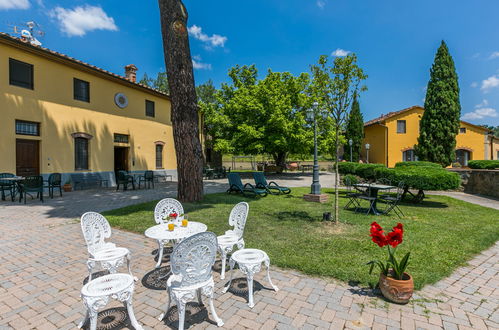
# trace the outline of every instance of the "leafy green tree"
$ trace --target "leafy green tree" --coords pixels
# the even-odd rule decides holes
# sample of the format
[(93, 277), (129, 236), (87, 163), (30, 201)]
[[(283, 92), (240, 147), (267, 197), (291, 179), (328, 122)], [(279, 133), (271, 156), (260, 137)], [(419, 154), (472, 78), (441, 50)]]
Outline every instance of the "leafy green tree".
[(251, 155), (262, 154), (271, 154), (277, 165), (284, 166), (288, 154), (304, 154), (310, 151), (313, 133), (307, 125), (305, 110), (309, 107), (309, 99), (306, 93), (309, 83), (309, 75), (304, 73), (296, 77), (287, 72), (281, 73), (269, 71), (263, 80), (258, 80), (256, 66), (235, 66), (229, 70), (229, 77), (233, 80), (231, 84), (222, 84), (221, 90), (217, 94), (218, 103), (211, 107), (207, 107), (206, 116), (206, 122), (215, 138), (215, 150), (227, 153)]
[(313, 77), (310, 91), (314, 99), (318, 100), (320, 109), (323, 109), (332, 120), (334, 134), (335, 166), (335, 192), (334, 205), (335, 213), (334, 222), (339, 222), (339, 194), (338, 187), (339, 183), (338, 164), (339, 153), (341, 144), (340, 133), (343, 131), (348, 114), (355, 95), (359, 92), (365, 90), (366, 86), (361, 86), (362, 81), (366, 79), (367, 75), (363, 71), (357, 64), (357, 56), (354, 54), (350, 54), (345, 57), (336, 57), (331, 65), (328, 62), (328, 57), (325, 55), (320, 56), (317, 64), (311, 66), (312, 75)]
[[(357, 163), (360, 158), (361, 149), (363, 136), (364, 132), (364, 122), (357, 96), (354, 96), (351, 109), (348, 118), (346, 125), (345, 135), (345, 139), (347, 143), (344, 147), (344, 159), (348, 161), (352, 160)], [(352, 155), (350, 152), (350, 146), (347, 142), (352, 139)]]
[(459, 97), (459, 93), (458, 78), (453, 60), (444, 41), (441, 44), (437, 51), (433, 65), (430, 71), (430, 79), (428, 83), (426, 96), (424, 106), (425, 110), (420, 123), (420, 134), (418, 138), (418, 143), (415, 147), (416, 154), (420, 160), (438, 163), (445, 167), (451, 164), (455, 158), (456, 137), (460, 126), (460, 117), (461, 109)]
[(150, 78), (147, 74), (148, 73), (144, 73), (143, 77), (142, 78), (139, 82), (139, 83), (147, 86), (152, 87), (153, 83), (153, 79)]
[(149, 77), (145, 72), (143, 78), (138, 82), (144, 85), (148, 86), (161, 91), (165, 93), (169, 94), (170, 90), (169, 89), (168, 80), (166, 72), (158, 72), (158, 73), (155, 79)]

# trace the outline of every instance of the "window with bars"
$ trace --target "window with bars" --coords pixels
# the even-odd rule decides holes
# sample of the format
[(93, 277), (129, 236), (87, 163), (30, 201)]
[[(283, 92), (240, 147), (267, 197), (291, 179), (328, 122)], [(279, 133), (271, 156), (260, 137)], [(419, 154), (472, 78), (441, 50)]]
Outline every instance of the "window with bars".
[(466, 128), (464, 127), (460, 127), (459, 132), (461, 134), (465, 134), (466, 132)]
[(163, 167), (163, 145), (159, 144), (156, 144), (156, 168), (158, 169), (162, 169)]
[(74, 78), (74, 99), (77, 100), (86, 102), (90, 102), (90, 87), (89, 82)]
[(405, 134), (406, 132), (406, 120), (397, 120), (397, 133), (401, 134)]
[(9, 84), (15, 86), (21, 87), (29, 89), (34, 89), (34, 79), (33, 74), (34, 68), (32, 64), (27, 63), (10, 58), (9, 59)]
[(75, 140), (75, 170), (88, 170), (89, 168), (89, 164), (88, 157), (89, 159), (88, 144), (89, 140), (85, 138), (81, 137), (77, 137), (73, 140)]
[(146, 110), (145, 112), (146, 116), (153, 117), (155, 117), (155, 102), (148, 100), (146, 100), (145, 103)]
[(16, 134), (23, 135), (40, 136), (39, 123), (26, 121), (16, 120), (15, 125)]
[(414, 150), (412, 149), (411, 149), (403, 152), (403, 161), (417, 161), (418, 159), (418, 157), (416, 155)]
[(123, 134), (114, 133), (114, 142), (117, 143), (129, 143), (129, 135)]

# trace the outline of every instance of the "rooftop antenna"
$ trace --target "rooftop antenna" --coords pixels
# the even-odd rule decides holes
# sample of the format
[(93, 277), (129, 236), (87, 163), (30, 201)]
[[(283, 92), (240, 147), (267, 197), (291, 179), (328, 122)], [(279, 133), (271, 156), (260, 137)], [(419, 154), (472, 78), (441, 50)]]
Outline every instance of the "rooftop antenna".
[(34, 21), (29, 21), (17, 25), (13, 25), (13, 33), (19, 36), (24, 41), (36, 46), (40, 46), (43, 44), (37, 39), (42, 37), (46, 34), (42, 30), (40, 25)]

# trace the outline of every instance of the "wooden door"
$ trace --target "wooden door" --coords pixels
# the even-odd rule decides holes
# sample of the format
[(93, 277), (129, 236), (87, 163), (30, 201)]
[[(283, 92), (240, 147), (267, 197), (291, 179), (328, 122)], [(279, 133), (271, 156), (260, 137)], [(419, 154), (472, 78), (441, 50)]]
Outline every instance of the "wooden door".
[(16, 173), (18, 176), (39, 175), (40, 171), (39, 166), (39, 141), (35, 140), (16, 139)]
[(127, 147), (115, 147), (114, 150), (114, 154), (115, 172), (122, 170), (127, 171), (129, 170), (128, 156), (128, 152), (129, 148)]

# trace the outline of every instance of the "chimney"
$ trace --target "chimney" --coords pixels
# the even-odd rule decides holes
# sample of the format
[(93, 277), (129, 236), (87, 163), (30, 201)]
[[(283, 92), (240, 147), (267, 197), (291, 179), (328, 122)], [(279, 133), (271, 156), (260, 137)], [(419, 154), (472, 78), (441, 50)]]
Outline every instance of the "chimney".
[(134, 64), (130, 64), (126, 66), (125, 67), (125, 78), (134, 83), (136, 82), (136, 73), (138, 69), (137, 68)]

